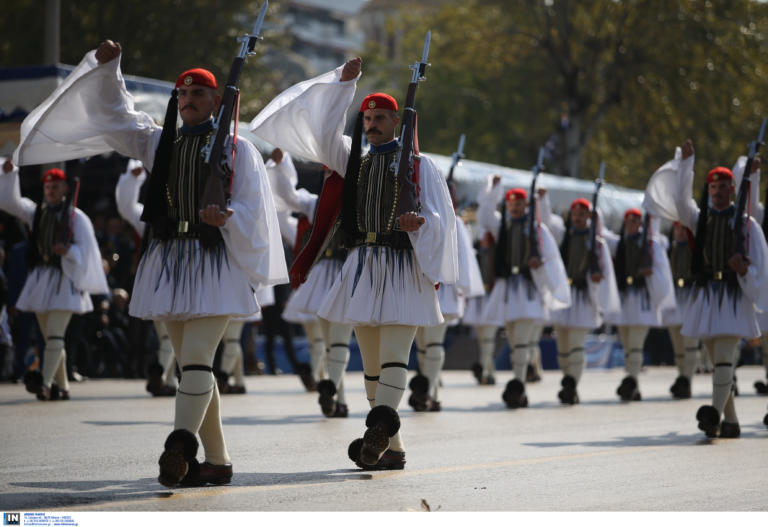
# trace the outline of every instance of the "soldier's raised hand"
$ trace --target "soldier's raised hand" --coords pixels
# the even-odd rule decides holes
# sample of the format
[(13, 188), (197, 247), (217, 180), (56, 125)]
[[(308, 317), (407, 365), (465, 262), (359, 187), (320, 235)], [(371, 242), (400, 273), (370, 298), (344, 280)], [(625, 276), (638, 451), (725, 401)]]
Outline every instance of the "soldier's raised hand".
[(121, 47), (119, 43), (107, 40), (99, 44), (95, 56), (99, 64), (104, 64), (118, 57), (121, 52)]

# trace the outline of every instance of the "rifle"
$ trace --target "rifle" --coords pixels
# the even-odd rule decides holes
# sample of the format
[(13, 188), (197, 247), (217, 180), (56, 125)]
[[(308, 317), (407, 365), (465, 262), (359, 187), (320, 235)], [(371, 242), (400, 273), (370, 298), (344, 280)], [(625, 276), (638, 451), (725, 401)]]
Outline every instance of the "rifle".
[(543, 162), (545, 151), (543, 147), (539, 149), (537, 163), (532, 169), (533, 176), (529, 198), (528, 225), (530, 252), (530, 258), (541, 259), (539, 244), (538, 227), (536, 213), (536, 181), (540, 172), (543, 168)]
[(225, 87), (218, 114), (214, 122), (213, 131), (208, 142), (201, 150), (201, 154), (210, 170), (205, 186), (201, 203), (201, 208), (215, 203), (224, 214), (230, 196), (231, 188), (231, 173), (227, 168), (227, 162), (230, 155), (234, 155), (236, 136), (236, 129), (231, 152), (225, 151), (225, 142), (229, 135), (232, 119), (237, 117), (236, 112), (239, 108), (239, 90), (237, 86), (240, 79), (242, 68), (249, 55), (253, 55), (256, 41), (263, 39), (259, 35), (268, 5), (268, 0), (264, 0), (251, 35), (247, 34), (237, 38), (237, 42), (241, 43), (240, 51), (233, 61)]
[(73, 241), (73, 230), (75, 211), (78, 202), (80, 185), (80, 179), (77, 175), (72, 178), (74, 185), (74, 191), (72, 195), (67, 195), (62, 212), (62, 221), (55, 223), (53, 236), (52, 240), (54, 244), (60, 243), (68, 246)]
[(601, 161), (599, 176), (595, 181), (595, 189), (592, 201), (592, 212), (589, 236), (587, 242), (587, 246), (589, 253), (589, 270), (590, 274), (601, 274), (599, 247), (597, 241), (597, 225), (598, 221), (597, 206), (598, 197), (600, 189), (604, 181), (605, 163)]
[(416, 133), (416, 112), (414, 107), (416, 91), (419, 82), (425, 80), (426, 67), (430, 65), (427, 61), (432, 31), (428, 31), (426, 36), (423, 50), (422, 59), (409, 67), (413, 72), (411, 81), (408, 88), (403, 114), (403, 122), (400, 135), (398, 159), (396, 160), (398, 184), (400, 188), (398, 197), (397, 216), (410, 212), (420, 212), (420, 205), (418, 193), (418, 145)]
[(746, 257), (748, 250), (748, 236), (747, 234), (748, 224), (744, 222), (744, 216), (751, 183), (750, 178), (753, 161), (762, 143), (768, 119), (764, 118), (762, 122), (757, 140), (749, 144), (749, 149), (747, 161), (744, 170), (737, 197), (737, 201), (733, 216), (729, 223), (731, 228), (735, 231), (736, 243), (736, 253), (741, 254), (742, 257)]
[(454, 170), (459, 163), (460, 159), (462, 159), (466, 156), (463, 154), (465, 142), (465, 134), (461, 134), (457, 150), (452, 156), (452, 160), (447, 179), (447, 183), (452, 202), (455, 210), (457, 208), (456, 191), (455, 184), (453, 180)]
[(638, 269), (652, 268), (653, 257), (650, 244), (650, 224), (651, 216), (646, 212), (643, 219), (643, 228), (641, 238), (640, 254), (639, 258)]

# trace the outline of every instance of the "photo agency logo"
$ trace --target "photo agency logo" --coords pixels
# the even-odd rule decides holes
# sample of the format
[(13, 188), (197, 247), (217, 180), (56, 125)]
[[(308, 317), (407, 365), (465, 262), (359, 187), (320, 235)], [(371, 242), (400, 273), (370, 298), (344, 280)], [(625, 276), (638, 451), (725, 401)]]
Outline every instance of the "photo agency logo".
[(9, 513), (4, 513), (3, 518), (3, 525), (21, 525), (21, 514), (17, 512), (7, 512)]

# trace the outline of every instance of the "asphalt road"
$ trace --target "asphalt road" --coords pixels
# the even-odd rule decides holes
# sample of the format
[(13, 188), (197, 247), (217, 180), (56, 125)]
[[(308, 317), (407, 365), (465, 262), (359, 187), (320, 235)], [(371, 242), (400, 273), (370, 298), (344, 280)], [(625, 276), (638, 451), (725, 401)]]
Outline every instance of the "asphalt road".
[(741, 439), (707, 440), (696, 427), (695, 410), (710, 401), (711, 375), (696, 375), (692, 400), (672, 401), (668, 389), (677, 373), (671, 368), (647, 368), (640, 379), (643, 402), (620, 403), (614, 393), (624, 373), (620, 370), (587, 370), (580, 386), (582, 404), (565, 408), (556, 402), (560, 374), (546, 371), (543, 381), (528, 386), (530, 408), (506, 410), (499, 395), (512, 373), (500, 371), (496, 387), (476, 386), (469, 372), (449, 371), (443, 375), (442, 412), (416, 414), (403, 402), (401, 415), (407, 458), (405, 471), (362, 472), (346, 458), (347, 444), (364, 432), (365, 402), (361, 373), (349, 373), (346, 380), (351, 413), (348, 419), (322, 418), (314, 393), (306, 393), (295, 376), (248, 376), (247, 394), (223, 396), (223, 424), (236, 475), (228, 486), (169, 490), (157, 483), (157, 462), (165, 438), (172, 429), (174, 400), (148, 397), (140, 380), (92, 380), (72, 385), (72, 401), (38, 403), (21, 385), (0, 384), (0, 416), (3, 422), (0, 458), (0, 510), (33, 511), (485, 511), (768, 511), (768, 429), (762, 423), (768, 400), (755, 394), (751, 384), (765, 375), (763, 367), (739, 368), (740, 395), (736, 402), (742, 429)]

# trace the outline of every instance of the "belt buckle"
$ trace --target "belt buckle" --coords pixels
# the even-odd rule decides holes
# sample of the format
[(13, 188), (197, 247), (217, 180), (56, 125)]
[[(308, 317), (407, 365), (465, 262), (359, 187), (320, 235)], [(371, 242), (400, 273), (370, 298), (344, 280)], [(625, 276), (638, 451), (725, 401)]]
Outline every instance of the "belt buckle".
[(714, 278), (715, 280), (720, 281), (723, 279), (723, 275), (722, 271), (717, 271), (716, 273), (715, 271)]
[(681, 288), (684, 286), (685, 282), (686, 281), (682, 278), (678, 278), (677, 281), (677, 285), (680, 289)]
[(187, 233), (189, 230), (189, 222), (187, 221), (180, 221), (178, 224), (177, 228), (177, 232), (180, 233)]
[(634, 280), (632, 276), (627, 276), (626, 279), (626, 284), (631, 286), (632, 285), (633, 285)]
[(573, 281), (574, 280), (570, 277), (568, 277), (568, 282), (569, 286), (572, 285)]
[(46, 253), (44, 256), (43, 254), (43, 260), (46, 264), (49, 260), (49, 257)]
[(330, 248), (327, 248), (325, 251), (325, 256), (329, 258), (332, 256), (333, 252), (334, 251)]
[(511, 270), (512, 274), (515, 275), (519, 274), (520, 270), (521, 269), (517, 266), (513, 266)]
[(365, 242), (368, 243), (375, 243), (377, 238), (376, 234), (378, 234), (375, 232), (367, 232), (366, 235)]

